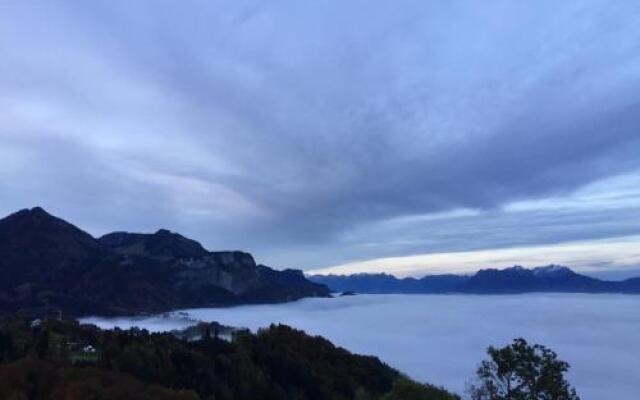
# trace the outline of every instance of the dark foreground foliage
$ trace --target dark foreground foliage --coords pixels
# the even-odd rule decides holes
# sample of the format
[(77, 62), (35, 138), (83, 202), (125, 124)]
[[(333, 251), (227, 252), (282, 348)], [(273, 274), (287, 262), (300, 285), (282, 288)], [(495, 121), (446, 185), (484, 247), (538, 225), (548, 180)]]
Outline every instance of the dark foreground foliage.
[(284, 325), (273, 326), (254, 335), (248, 332), (237, 332), (231, 342), (207, 335), (200, 340), (189, 342), (167, 334), (151, 334), (143, 330), (123, 330), (104, 331), (92, 326), (82, 326), (74, 321), (47, 320), (38, 325), (19, 318), (3, 319), (0, 328), (0, 399), (15, 400), (121, 400), (265, 399), (328, 400), (355, 399), (403, 400), (446, 400), (458, 398), (441, 389), (413, 382), (373, 357), (354, 355), (322, 338), (309, 336)]
[(517, 338), (513, 343), (502, 348), (489, 347), (487, 351), (491, 359), (483, 361), (477, 371), (478, 382), (471, 385), (468, 391), (472, 400), (580, 400), (575, 390), (564, 378), (564, 373), (568, 371), (569, 364), (558, 359), (557, 354), (546, 347), (538, 344), (529, 345), (525, 339)]

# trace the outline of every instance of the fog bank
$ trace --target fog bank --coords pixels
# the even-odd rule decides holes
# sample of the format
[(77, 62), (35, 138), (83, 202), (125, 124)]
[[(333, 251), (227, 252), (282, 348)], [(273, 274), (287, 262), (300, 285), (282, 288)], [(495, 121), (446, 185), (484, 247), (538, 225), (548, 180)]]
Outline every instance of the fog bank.
[[(518, 336), (550, 347), (572, 365), (568, 378), (584, 400), (612, 399), (633, 400), (640, 391), (640, 342), (636, 339), (640, 328), (640, 296), (561, 294), (531, 294), (510, 296), (438, 295), (362, 295), (329, 299), (307, 299), (289, 304), (248, 306), (220, 309), (203, 309), (185, 310), (191, 318), (256, 329), (275, 323), (282, 323), (302, 329), (313, 335), (321, 335), (356, 353), (376, 355), (389, 364), (418, 380), (444, 386), (462, 394), (467, 381), (472, 378), (479, 362), (485, 358), (485, 348), (490, 345), (503, 345)], [(138, 326), (157, 331), (183, 327), (190, 322), (184, 315), (171, 314), (164, 317), (103, 319), (90, 317), (84, 320), (106, 328)]]

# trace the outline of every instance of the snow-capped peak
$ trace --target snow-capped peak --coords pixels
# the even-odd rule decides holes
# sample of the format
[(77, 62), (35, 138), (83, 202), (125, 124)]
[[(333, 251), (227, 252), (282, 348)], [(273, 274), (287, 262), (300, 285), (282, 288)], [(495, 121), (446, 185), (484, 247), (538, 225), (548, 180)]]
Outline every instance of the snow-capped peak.
[(549, 275), (553, 274), (554, 275), (572, 273), (573, 271), (567, 267), (563, 266), (555, 265), (548, 265), (550, 266), (537, 267), (532, 270), (535, 275)]

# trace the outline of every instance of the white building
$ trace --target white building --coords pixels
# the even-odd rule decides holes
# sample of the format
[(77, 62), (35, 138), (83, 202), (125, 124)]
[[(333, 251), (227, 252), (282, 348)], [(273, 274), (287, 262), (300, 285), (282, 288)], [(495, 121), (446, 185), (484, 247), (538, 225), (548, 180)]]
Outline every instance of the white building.
[(89, 353), (95, 353), (96, 351), (95, 347), (91, 346), (92, 345), (88, 345), (83, 348), (83, 350), (84, 352)]

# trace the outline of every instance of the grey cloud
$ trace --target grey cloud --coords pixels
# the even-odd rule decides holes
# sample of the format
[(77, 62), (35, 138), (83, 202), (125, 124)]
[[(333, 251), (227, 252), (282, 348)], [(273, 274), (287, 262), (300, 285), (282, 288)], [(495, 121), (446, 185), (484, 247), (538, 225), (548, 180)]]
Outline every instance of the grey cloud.
[[(39, 154), (23, 173), (3, 177), (4, 211), (39, 203), (100, 232), (112, 229), (153, 230), (153, 224), (183, 231), (214, 247), (246, 248), (270, 261), (308, 267), (372, 255), (358, 248), (340, 249), (342, 235), (394, 217), (468, 208), (486, 210), (493, 219), (510, 226), (512, 216), (499, 211), (508, 202), (568, 194), (593, 181), (640, 168), (639, 104), (640, 82), (640, 8), (632, 1), (611, 5), (603, 1), (539, 2), (532, 4), (459, 2), (431, 3), (410, 0), (392, 4), (361, 2), (193, 2), (186, 6), (170, 2), (23, 2), (5, 2), (0, 19), (0, 50), (6, 55), (0, 63), (0, 104), (13, 112), (0, 118), (0, 137), (6, 144), (22, 140), (27, 130), (43, 141), (27, 145)], [(534, 242), (572, 240), (580, 228), (557, 231), (541, 223), (526, 240)], [(594, 228), (593, 236), (637, 233), (636, 227), (602, 228), (595, 221), (582, 228)], [(438, 232), (416, 228), (408, 241), (438, 242)], [(170, 185), (171, 178), (198, 186), (192, 195)], [(164, 183), (140, 182), (142, 173), (162, 174)], [(486, 230), (487, 224), (471, 222), (468, 231)], [(51, 168), (57, 187), (42, 172)], [(397, 248), (398, 253), (415, 251), (415, 245)], [(23, 179), (33, 182), (29, 190), (17, 183)], [(64, 137), (50, 148), (51, 137)], [(380, 242), (394, 239), (381, 233)]]

